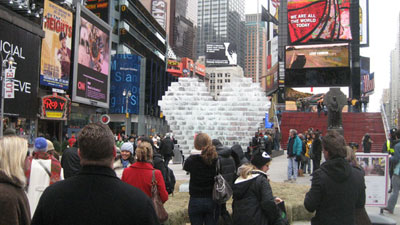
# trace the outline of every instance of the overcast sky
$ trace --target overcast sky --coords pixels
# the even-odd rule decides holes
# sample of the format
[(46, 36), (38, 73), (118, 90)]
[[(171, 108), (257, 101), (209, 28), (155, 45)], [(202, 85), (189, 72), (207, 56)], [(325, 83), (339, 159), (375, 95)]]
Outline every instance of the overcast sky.
[[(371, 72), (375, 72), (375, 93), (370, 98), (370, 103), (368, 111), (373, 112), (378, 112), (382, 95), (382, 90), (389, 87), (390, 79), (390, 51), (395, 48), (396, 37), (399, 37), (399, 25), (400, 0), (387, 0), (383, 1), (373, 0), (369, 0), (369, 35), (370, 39), (368, 48), (361, 48), (361, 56), (371, 57)], [(246, 14), (251, 13), (257, 13), (257, 0), (245, 0), (246, 8)], [(268, 0), (261, 0), (258, 2), (266, 7)], [(319, 90), (314, 88), (314, 92), (322, 92), (326, 90)], [(310, 90), (309, 88), (305, 90)]]

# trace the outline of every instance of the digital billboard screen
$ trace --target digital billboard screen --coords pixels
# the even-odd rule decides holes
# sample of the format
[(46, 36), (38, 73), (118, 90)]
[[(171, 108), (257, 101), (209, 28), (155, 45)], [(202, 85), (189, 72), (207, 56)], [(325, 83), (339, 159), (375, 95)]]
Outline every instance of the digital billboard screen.
[[(141, 57), (136, 55), (128, 54), (118, 54), (112, 56), (111, 78), (110, 89), (110, 104), (109, 113), (118, 114), (122, 114), (127, 112), (131, 114), (139, 114), (139, 99), (140, 77), (140, 71)], [(126, 97), (122, 95), (124, 90), (127, 91), (131, 91), (131, 95), (128, 100), (128, 109), (126, 112)]]
[(109, 1), (107, 0), (87, 0), (86, 3), (86, 7), (104, 21), (104, 22), (109, 23)]
[(73, 28), (73, 13), (55, 4), (48, 0), (46, 0), (44, 4), (44, 16), (46, 19), (43, 25), (43, 29), (45, 32), (45, 37), (42, 42), (40, 78), (40, 85), (64, 89), (68, 89), (69, 85), (69, 80), (71, 76), (71, 47)]
[(290, 46), (286, 46), (286, 69), (295, 69), (318, 68), (343, 67), (349, 67), (349, 48), (348, 44), (324, 44), (322, 45), (304, 45)]
[(110, 78), (110, 33), (111, 27), (86, 8), (82, 7), (80, 15), (77, 19), (77, 24), (76, 33), (80, 38), (76, 38), (75, 49), (78, 49), (75, 53), (74, 75), (73, 101), (88, 104), (95, 105), (101, 107), (108, 108), (109, 98), (108, 94)]
[(206, 46), (206, 66), (232, 66), (237, 65), (237, 53), (236, 44), (234, 43), (225, 42), (223, 43), (207, 43)]
[(312, 39), (321, 40), (351, 40), (352, 38), (350, 24), (350, 0), (288, 0), (287, 6), (288, 12), (288, 24), (290, 40), (291, 43), (305, 43)]

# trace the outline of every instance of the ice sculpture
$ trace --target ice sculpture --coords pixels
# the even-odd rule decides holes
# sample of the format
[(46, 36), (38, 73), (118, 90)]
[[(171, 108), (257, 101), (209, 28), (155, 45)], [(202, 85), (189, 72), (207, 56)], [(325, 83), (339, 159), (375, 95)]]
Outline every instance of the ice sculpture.
[(225, 83), (221, 92), (216, 100), (213, 99), (204, 83), (196, 78), (179, 78), (178, 82), (172, 83), (167, 92), (158, 103), (162, 111), (182, 150), (184, 155), (188, 155), (193, 148), (194, 135), (201, 132), (209, 134), (212, 139), (219, 139), (225, 146), (231, 146), (234, 144), (240, 144), (245, 152), (249, 143), (262, 122), (269, 107), (269, 101), (259, 84), (253, 83), (251, 78), (237, 77), (232, 77), (230, 83)]

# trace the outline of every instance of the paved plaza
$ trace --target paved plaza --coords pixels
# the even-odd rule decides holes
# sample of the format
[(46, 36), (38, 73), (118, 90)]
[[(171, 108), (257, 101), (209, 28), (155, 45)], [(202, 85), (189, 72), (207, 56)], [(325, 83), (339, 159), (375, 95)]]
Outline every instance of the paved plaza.
[[(274, 182), (282, 182), (287, 179), (287, 166), (288, 162), (287, 161), (286, 154), (273, 158), (270, 169), (267, 173), (269, 174), (269, 179)], [(174, 173), (176, 177), (176, 180), (189, 180), (189, 175), (187, 175), (185, 171), (182, 170), (182, 164), (174, 164), (170, 163), (169, 167), (174, 170)], [(397, 224), (400, 225), (400, 202), (397, 203), (395, 210), (393, 215), (384, 212), (384, 215), (393, 219), (396, 220)], [(298, 177), (296, 184), (311, 185), (311, 178), (313, 177), (308, 174), (304, 174), (304, 177)], [(380, 207), (366, 207), (368, 214), (380, 214)], [(291, 224), (296, 225), (303, 225), (310, 224), (310, 222), (306, 221), (298, 221)], [(187, 190), (188, 187), (187, 184), (181, 189)]]

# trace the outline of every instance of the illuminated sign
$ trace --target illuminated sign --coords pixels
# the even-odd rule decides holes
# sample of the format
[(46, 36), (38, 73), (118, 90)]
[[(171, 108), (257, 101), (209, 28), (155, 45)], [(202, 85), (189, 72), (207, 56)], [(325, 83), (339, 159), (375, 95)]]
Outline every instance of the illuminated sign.
[(68, 115), (70, 111), (70, 102), (69, 98), (60, 96), (59, 96), (55, 94), (53, 95), (43, 96), (41, 99), (41, 119), (65, 120), (66, 120)]

